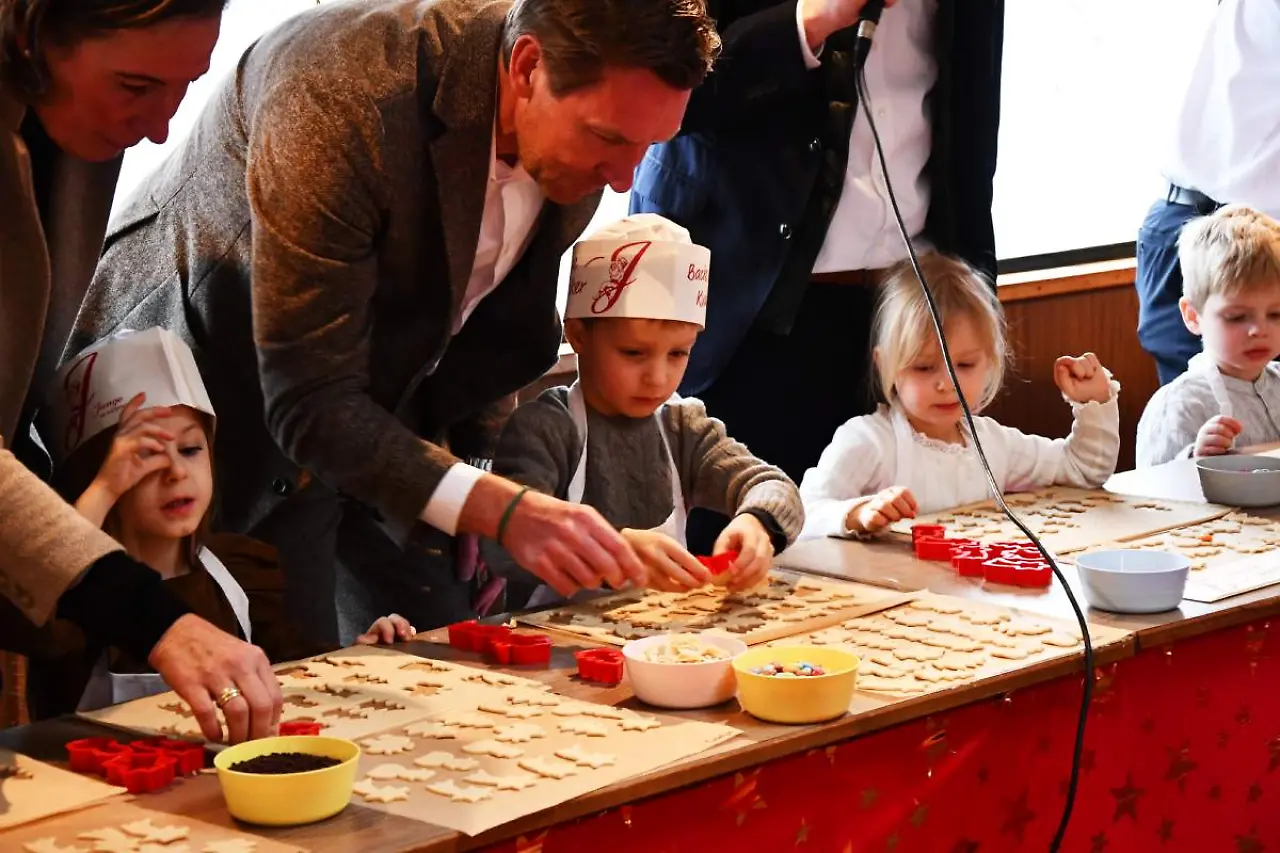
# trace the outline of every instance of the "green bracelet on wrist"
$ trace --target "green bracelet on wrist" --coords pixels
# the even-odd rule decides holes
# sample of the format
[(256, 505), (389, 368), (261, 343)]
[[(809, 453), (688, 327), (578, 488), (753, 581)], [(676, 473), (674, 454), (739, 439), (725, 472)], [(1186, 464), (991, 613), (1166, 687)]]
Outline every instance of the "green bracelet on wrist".
[(509, 503), (500, 519), (496, 533), (495, 541), (500, 545), (502, 545), (506, 530), (517, 506), (524, 497), (530, 491), (530, 487), (524, 485), (516, 494)]

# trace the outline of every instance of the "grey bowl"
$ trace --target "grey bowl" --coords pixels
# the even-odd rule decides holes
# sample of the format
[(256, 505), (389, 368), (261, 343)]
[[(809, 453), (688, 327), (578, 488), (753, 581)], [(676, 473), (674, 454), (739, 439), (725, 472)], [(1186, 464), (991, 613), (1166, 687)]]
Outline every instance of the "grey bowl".
[(1280, 505), (1280, 459), (1262, 456), (1234, 454), (1197, 459), (1196, 466), (1205, 500), (1212, 503), (1240, 507), (1260, 507)]
[(1181, 555), (1163, 551), (1121, 549), (1082, 554), (1074, 559), (1086, 601), (1094, 608), (1112, 612), (1138, 614), (1157, 613), (1175, 609), (1180, 605), (1189, 571), (1189, 561)]

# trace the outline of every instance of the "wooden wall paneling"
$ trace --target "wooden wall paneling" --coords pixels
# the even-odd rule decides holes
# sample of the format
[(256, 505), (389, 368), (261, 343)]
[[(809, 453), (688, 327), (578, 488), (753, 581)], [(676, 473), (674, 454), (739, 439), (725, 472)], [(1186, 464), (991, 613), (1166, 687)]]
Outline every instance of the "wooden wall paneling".
[(1133, 468), (1136, 426), (1147, 401), (1158, 386), (1154, 362), (1141, 348), (1136, 335), (1138, 302), (1132, 285), (1012, 301), (1005, 304), (1013, 362), (1006, 378), (1004, 390), (987, 413), (1001, 422), (1027, 432), (1053, 437), (1067, 436), (1071, 426), (1071, 412), (1052, 380), (1052, 367), (1056, 357), (1093, 351), (1121, 384), (1120, 405), (1121, 451), (1118, 470)]

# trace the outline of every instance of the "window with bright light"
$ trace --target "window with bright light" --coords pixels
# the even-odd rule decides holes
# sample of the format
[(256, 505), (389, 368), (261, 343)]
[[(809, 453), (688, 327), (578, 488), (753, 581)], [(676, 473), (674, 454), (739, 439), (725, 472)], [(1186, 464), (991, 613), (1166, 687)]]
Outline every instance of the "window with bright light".
[(1005, 22), (1000, 136), (993, 212), (999, 257), (1006, 260), (1133, 241), (1147, 209), (1164, 190), (1161, 170), (1172, 133), (1173, 119), (1216, 7), (1215, 0), (1007, 0)]

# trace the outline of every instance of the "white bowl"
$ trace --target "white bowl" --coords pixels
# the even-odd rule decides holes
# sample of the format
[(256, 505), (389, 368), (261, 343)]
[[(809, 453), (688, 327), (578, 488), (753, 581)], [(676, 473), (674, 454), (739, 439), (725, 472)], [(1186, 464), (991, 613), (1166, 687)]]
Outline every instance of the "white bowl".
[(746, 651), (746, 645), (736, 638), (706, 633), (697, 635), (701, 640), (728, 651), (728, 656), (722, 659), (698, 663), (662, 663), (644, 659), (648, 649), (668, 642), (673, 635), (657, 635), (629, 642), (623, 648), (626, 675), (637, 698), (650, 705), (674, 709), (689, 709), (706, 707), (726, 702), (735, 695), (736, 681), (732, 665), (733, 658)]
[(1095, 608), (1112, 612), (1141, 614), (1162, 612), (1175, 609), (1180, 605), (1190, 568), (1189, 560), (1180, 555), (1163, 551), (1141, 550), (1112, 550), (1084, 554), (1074, 558), (1086, 601)]
[(1262, 507), (1280, 504), (1280, 459), (1261, 456), (1232, 454), (1197, 459), (1196, 466), (1205, 499), (1212, 503), (1241, 507)]

